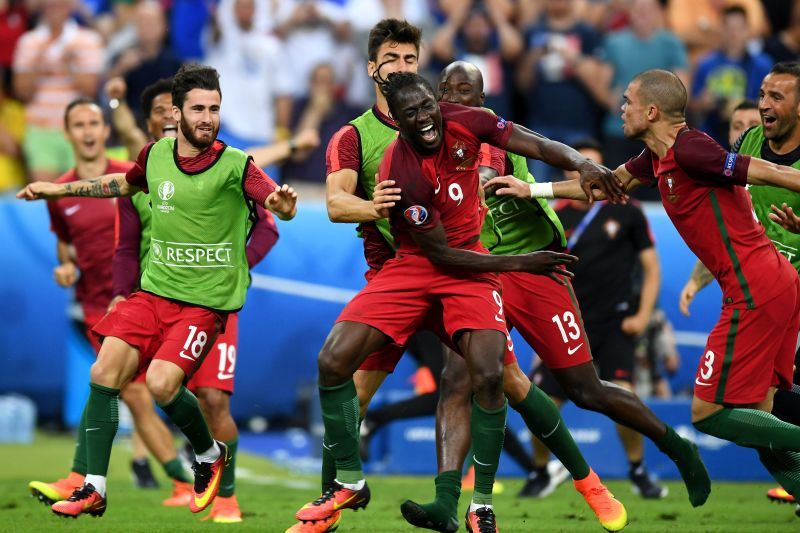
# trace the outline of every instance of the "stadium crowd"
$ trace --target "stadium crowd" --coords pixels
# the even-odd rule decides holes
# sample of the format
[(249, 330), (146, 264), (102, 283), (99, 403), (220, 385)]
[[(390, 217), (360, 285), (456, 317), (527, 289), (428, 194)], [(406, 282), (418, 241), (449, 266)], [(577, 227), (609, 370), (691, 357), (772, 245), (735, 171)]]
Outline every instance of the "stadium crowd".
[[(587, 137), (601, 140), (605, 162), (612, 168), (640, 150), (637, 143), (623, 138), (618, 110), (623, 89), (636, 73), (655, 67), (675, 71), (690, 89), (689, 121), (721, 142), (727, 142), (727, 125), (734, 107), (744, 98), (755, 99), (761, 80), (774, 62), (800, 58), (800, 2), (788, 0), (439, 0), (59, 0), (1, 0), (0, 5), (0, 140), (0, 190), (14, 190), (29, 180), (53, 180), (73, 165), (70, 149), (61, 132), (65, 105), (78, 96), (97, 98), (113, 106), (122, 100), (142, 123), (140, 96), (146, 86), (175, 72), (182, 63), (198, 60), (219, 69), (224, 100), (220, 138), (233, 146), (248, 148), (288, 139), (303, 129), (319, 132), (317, 146), (296, 150), (280, 169), (269, 167), (270, 176), (290, 181), (325, 182), (325, 146), (340, 125), (358, 115), (372, 100), (370, 80), (362, 74), (367, 33), (373, 24), (387, 16), (407, 19), (424, 30), (419, 71), (431, 80), (450, 61), (463, 58), (479, 66), (485, 78), (486, 106), (551, 138), (568, 144)], [(108, 96), (104, 84), (114, 78), (123, 78), (127, 89), (122, 99)], [(539, 181), (556, 178), (556, 171), (538, 161), (531, 169)], [(656, 199), (653, 188), (637, 193), (642, 199)]]

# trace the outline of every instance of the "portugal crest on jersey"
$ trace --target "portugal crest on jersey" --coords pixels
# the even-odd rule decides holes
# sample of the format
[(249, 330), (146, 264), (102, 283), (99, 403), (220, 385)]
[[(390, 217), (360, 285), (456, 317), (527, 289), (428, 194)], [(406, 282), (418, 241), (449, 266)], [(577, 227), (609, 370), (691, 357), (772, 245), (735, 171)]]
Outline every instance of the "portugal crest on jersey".
[(467, 170), (474, 164), (475, 156), (470, 154), (465, 143), (461, 141), (456, 141), (451, 148), (450, 152), (451, 156), (456, 162), (456, 170), (462, 171)]
[(404, 215), (407, 220), (411, 223), (418, 226), (424, 224), (428, 217), (427, 210), (423, 207), (418, 205), (414, 205), (409, 207), (404, 211)]
[(674, 204), (679, 200), (680, 196), (673, 192), (674, 183), (674, 179), (671, 174), (666, 174), (666, 181), (668, 189), (667, 199)]

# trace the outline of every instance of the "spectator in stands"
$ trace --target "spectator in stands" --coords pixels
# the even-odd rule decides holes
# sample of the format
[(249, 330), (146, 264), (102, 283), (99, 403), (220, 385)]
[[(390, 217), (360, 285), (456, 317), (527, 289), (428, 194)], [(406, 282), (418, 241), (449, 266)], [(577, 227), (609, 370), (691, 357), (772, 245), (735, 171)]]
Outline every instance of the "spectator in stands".
[(727, 33), (723, 27), (724, 14), (727, 9), (734, 6), (739, 7), (745, 11), (746, 17), (750, 35), (754, 37), (762, 37), (769, 34), (769, 26), (761, 0), (667, 0), (667, 24), (681, 39), (687, 47), (691, 64), (695, 64), (699, 57), (720, 46), (727, 37)]
[(166, 45), (167, 20), (161, 4), (155, 0), (144, 0), (136, 6), (134, 18), (136, 33), (136, 43), (121, 53), (114, 61), (109, 73), (109, 77), (123, 77), (128, 88), (127, 99), (128, 105), (140, 121), (144, 119), (140, 106), (141, 95), (145, 88), (160, 79), (173, 76), (182, 64)]
[(18, 39), (28, 30), (28, 19), (27, 12), (21, 0), (0, 0), (0, 72), (3, 72), (4, 78), (0, 83), (5, 83), (7, 88), (9, 86), (14, 49)]
[[(684, 83), (688, 85), (688, 61), (684, 45), (673, 33), (663, 28), (663, 12), (658, 0), (632, 0), (628, 9), (629, 28), (607, 35), (602, 53), (605, 61), (604, 76), (607, 81), (608, 93), (606, 100), (607, 111), (603, 125), (605, 144), (604, 159), (609, 168), (615, 168), (641, 151), (641, 143), (626, 139), (623, 133), (619, 109), (622, 103), (622, 94), (626, 86), (638, 73), (651, 69), (665, 69), (676, 73)], [(647, 192), (653, 192), (657, 197), (658, 191), (652, 188), (643, 188)]]
[(758, 108), (758, 104), (752, 100), (743, 100), (735, 107), (732, 113), (730, 122), (728, 138), (729, 146), (733, 147), (735, 143), (743, 133), (752, 127), (761, 124), (761, 117)]
[(511, 109), (511, 84), (508, 80), (510, 71), (507, 65), (519, 57), (524, 48), (524, 43), (520, 33), (510, 22), (513, 6), (505, 0), (487, 0), (483, 3), (468, 1), (454, 4), (447, 18), (432, 37), (430, 46), (433, 57), (443, 67), (455, 60), (464, 60), (474, 64), (481, 70), (484, 80), (485, 106), (502, 116), (509, 116)]
[(711, 52), (700, 59), (693, 77), (689, 110), (693, 112), (702, 129), (724, 145), (726, 140), (730, 117), (734, 106), (744, 98), (754, 99), (758, 97), (761, 81), (771, 68), (772, 62), (766, 54), (749, 52), (747, 45), (751, 36), (747, 23), (746, 14), (743, 8), (739, 6), (725, 8), (722, 27), (725, 37), (720, 48)]
[(79, 27), (69, 16), (75, 5), (75, 0), (42, 0), (40, 22), (36, 28), (25, 33), (18, 41), (13, 62), (13, 82), (14, 94), (26, 104), (27, 124), (23, 150), (31, 180), (53, 181), (61, 174), (73, 166), (72, 149), (62, 133), (63, 112), (68, 103), (80, 96), (93, 97), (96, 93), (102, 66), (102, 43), (99, 35), (94, 31)]
[[(525, 125), (559, 142), (570, 143), (585, 137), (597, 137), (602, 111), (601, 102), (606, 89), (602, 84), (601, 73), (602, 65), (597, 56), (602, 43), (600, 34), (577, 16), (575, 0), (545, 0), (544, 11), (536, 23), (527, 30), (526, 37), (528, 48), (517, 69), (517, 80), (526, 104)], [(549, 181), (554, 174), (554, 170), (537, 160), (532, 160), (531, 169), (537, 180)]]
[(324, 183), (326, 176), (325, 148), (332, 137), (341, 126), (359, 115), (360, 109), (349, 105), (342, 100), (343, 93), (341, 84), (337, 83), (332, 67), (326, 63), (318, 66), (313, 70), (310, 80), (308, 96), (295, 101), (292, 120), (292, 129), (297, 133), (309, 130), (317, 131), (322, 144), (310, 149), (296, 151), (283, 167), (282, 176), (284, 180), (298, 180), (319, 183)]
[(765, 41), (763, 51), (771, 57), (774, 62), (781, 62), (796, 61), (800, 60), (800, 1), (796, 1), (792, 8), (790, 18), (790, 24), (784, 29), (774, 34)]
[[(210, 45), (206, 62), (219, 70), (220, 84), (225, 104), (222, 109), (219, 139), (240, 149), (271, 143), (276, 140), (276, 127), (288, 128), (292, 102), (290, 95), (293, 79), (300, 75), (286, 59), (285, 49), (278, 39), (258, 30), (257, 22), (257, 8), (265, 7), (263, 2), (258, 3), (253, 0), (227, 0), (220, 3), (216, 15), (215, 38)], [(274, 172), (270, 172), (271, 178), (277, 178)]]
[(26, 184), (26, 177), (24, 167), (22, 163), (22, 145), (25, 129), (25, 113), (23, 105), (11, 97), (6, 89), (4, 70), (0, 68), (0, 192), (15, 191)]

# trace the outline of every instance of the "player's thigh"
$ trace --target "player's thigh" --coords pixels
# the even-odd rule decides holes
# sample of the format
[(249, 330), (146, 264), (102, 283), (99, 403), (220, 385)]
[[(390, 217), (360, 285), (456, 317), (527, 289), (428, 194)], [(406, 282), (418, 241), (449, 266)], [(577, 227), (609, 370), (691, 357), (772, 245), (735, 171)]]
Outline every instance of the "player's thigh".
[(547, 277), (524, 273), (502, 273), (501, 278), (507, 319), (520, 333), (548, 368), (557, 369), (579, 365), (592, 359), (592, 354), (581, 316), (579, 307), (570, 283), (562, 285)]
[[(495, 359), (501, 361), (505, 350), (505, 344), (510, 341), (506, 325), (501, 285), (498, 278), (493, 275), (462, 279), (442, 276), (436, 281), (432, 293), (437, 298), (442, 309), (442, 320), (439, 334), (446, 336), (441, 340), (450, 346), (456, 348), (467, 360), (468, 365), (472, 366), (481, 355), (477, 350), (473, 354), (463, 351), (469, 347), (474, 350), (479, 346), (484, 349), (491, 349), (483, 355), (494, 364)], [(504, 340), (500, 344), (496, 342), (497, 336), (489, 332), (501, 333)], [(470, 331), (469, 340), (463, 337)]]
[(218, 335), (212, 347), (187, 383), (187, 387), (193, 392), (203, 388), (213, 389), (226, 392), (227, 396), (233, 393), (238, 353), (238, 314), (231, 313), (227, 319), (224, 331)]
[(779, 296), (776, 301), (770, 301), (754, 309), (734, 309), (730, 307), (723, 307), (720, 319), (711, 332), (697, 368), (695, 383), (695, 396), (708, 403), (742, 405), (756, 404), (766, 399), (769, 389), (778, 382), (791, 384), (791, 367), (794, 354), (785, 341), (785, 322), (779, 318), (786, 315), (782, 310)]
[(120, 389), (135, 375), (139, 367), (139, 354), (138, 350), (120, 338), (114, 337), (105, 337), (96, 361), (92, 366), (90, 372), (91, 383), (111, 388)]

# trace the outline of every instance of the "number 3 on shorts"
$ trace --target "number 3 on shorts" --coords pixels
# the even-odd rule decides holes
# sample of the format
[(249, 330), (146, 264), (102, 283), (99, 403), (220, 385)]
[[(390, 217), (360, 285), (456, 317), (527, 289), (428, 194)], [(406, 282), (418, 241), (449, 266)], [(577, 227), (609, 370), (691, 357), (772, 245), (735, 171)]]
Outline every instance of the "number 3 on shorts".
[(704, 380), (709, 380), (713, 372), (713, 364), (715, 356), (714, 352), (710, 350), (705, 354), (705, 359), (702, 363), (703, 367), (700, 371), (701, 377)]
[(205, 346), (208, 340), (208, 336), (206, 332), (202, 330), (198, 332), (197, 326), (189, 325), (189, 335), (188, 335), (182, 350), (180, 356), (184, 358), (190, 358), (185, 353), (186, 350), (190, 350), (191, 355), (195, 360), (198, 359), (203, 352)]

